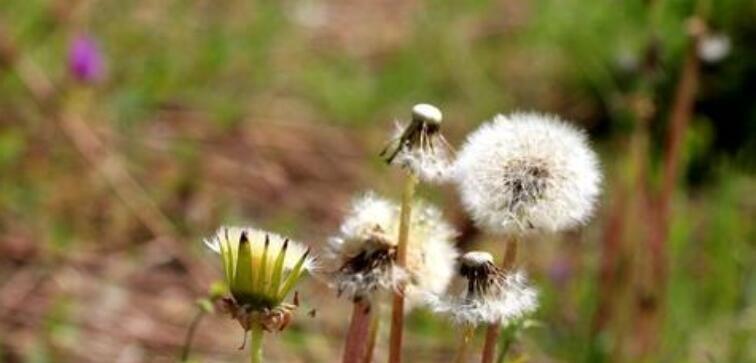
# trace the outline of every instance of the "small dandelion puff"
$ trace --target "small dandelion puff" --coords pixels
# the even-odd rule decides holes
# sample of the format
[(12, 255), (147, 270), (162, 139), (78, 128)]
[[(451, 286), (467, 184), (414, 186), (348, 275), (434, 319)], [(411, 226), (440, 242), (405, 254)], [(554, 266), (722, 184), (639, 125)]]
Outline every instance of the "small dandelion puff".
[(429, 104), (416, 104), (412, 110), (412, 120), (407, 126), (397, 122), (397, 128), (394, 136), (380, 154), (388, 164), (398, 165), (416, 175), (422, 180), (428, 182), (443, 182), (448, 179), (453, 150), (440, 131), (442, 114), (439, 109)]
[(223, 300), (225, 307), (247, 332), (256, 323), (266, 331), (280, 331), (286, 328), (290, 322), (297, 304), (296, 294), (293, 304), (284, 303), (284, 299), (289, 295), (304, 272), (313, 269), (313, 259), (308, 248), (298, 242), (290, 240), (279, 235), (247, 227), (223, 227), (218, 229), (214, 236), (204, 240), (205, 246), (220, 255), (225, 277), (225, 281), (232, 296)]
[(438, 209), (422, 201), (416, 201), (413, 207), (406, 268), (401, 268), (395, 264), (400, 209), (397, 204), (377, 196), (373, 193), (368, 193), (355, 200), (341, 227), (338, 235), (330, 239), (328, 247), (322, 261), (324, 276), (340, 297), (345, 296), (355, 301), (372, 298), (375, 293), (383, 291), (396, 291), (402, 284), (410, 305), (419, 300), (420, 291), (439, 293), (444, 290), (453, 274), (453, 268), (456, 252), (451, 242), (456, 234), (452, 228), (444, 221)]
[(730, 38), (726, 34), (718, 33), (712, 33), (710, 34), (705, 34), (698, 43), (697, 51), (700, 58), (707, 63), (716, 63), (721, 61), (727, 57), (732, 49)]
[(561, 121), (558, 117), (533, 113), (518, 113), (508, 116), (499, 115), (470, 134), (455, 163), (453, 173), (463, 204), (477, 224), (496, 233), (519, 233), (538, 230), (554, 232), (566, 229), (585, 223), (592, 214), (600, 189), (601, 177), (596, 154), (589, 148), (586, 134)]
[(493, 257), (487, 252), (474, 251), (465, 254), (459, 258), (459, 265), (452, 285), (446, 295), (426, 295), (426, 299), (435, 312), (445, 315), (457, 324), (469, 326), (478, 326), (482, 324), (508, 323), (513, 320), (519, 319), (535, 311), (537, 307), (537, 291), (528, 285), (525, 276), (520, 272), (507, 272), (496, 266), (493, 262)]

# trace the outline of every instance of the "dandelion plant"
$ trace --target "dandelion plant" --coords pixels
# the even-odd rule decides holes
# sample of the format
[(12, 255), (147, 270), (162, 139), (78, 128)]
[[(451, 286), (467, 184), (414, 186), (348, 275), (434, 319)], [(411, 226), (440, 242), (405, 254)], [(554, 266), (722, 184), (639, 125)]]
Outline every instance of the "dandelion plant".
[[(463, 205), (477, 225), (490, 232), (507, 236), (505, 259), (502, 267), (507, 271), (512, 269), (516, 256), (518, 237), (535, 232), (556, 232), (585, 223), (593, 213), (595, 203), (600, 191), (601, 175), (596, 154), (589, 148), (586, 134), (556, 117), (534, 113), (518, 113), (507, 116), (498, 115), (491, 121), (481, 126), (468, 137), (453, 166), (453, 178), (458, 188)], [(500, 329), (500, 322), (494, 322), (489, 325), (482, 355), (482, 363), (489, 363), (493, 360), (494, 348)]]
[[(343, 362), (361, 362), (372, 353), (370, 337), (376, 335), (377, 323), (376, 300), (382, 292), (395, 292), (401, 288), (410, 305), (417, 305), (427, 292), (437, 294), (445, 290), (453, 274), (454, 261), (457, 255), (452, 243), (455, 232), (442, 218), (440, 210), (425, 202), (418, 200), (413, 203), (413, 213), (409, 222), (412, 243), (408, 246), (406, 264), (402, 268), (396, 261), (401, 208), (398, 204), (371, 193), (367, 193), (355, 199), (341, 226), (339, 233), (330, 239), (328, 247), (323, 257), (323, 268), (330, 285), (337, 290), (338, 296), (346, 296), (354, 302), (354, 310), (346, 340)], [(367, 330), (370, 314), (374, 317), (374, 324)]]
[(441, 296), (430, 294), (428, 303), (435, 312), (448, 316), (451, 320), (463, 329), (463, 335), (457, 355), (457, 362), (464, 362), (469, 342), (476, 328), (480, 325), (506, 323), (521, 318), (534, 311), (537, 305), (536, 290), (528, 285), (522, 272), (508, 272), (494, 264), (493, 257), (490, 253), (479, 251), (475, 251), (467, 253), (460, 257), (456, 275), (447, 293)]
[[(397, 135), (380, 154), (388, 164), (398, 165), (407, 170), (408, 174), (403, 188), (396, 258), (397, 265), (403, 268), (406, 264), (407, 245), (414, 242), (408, 240), (413, 199), (416, 186), (420, 178), (426, 181), (445, 181), (449, 175), (449, 157), (452, 152), (448, 144), (440, 132), (442, 117), (441, 111), (434, 106), (427, 104), (418, 104), (412, 108), (412, 121), (405, 127), (401, 128)], [(397, 363), (401, 362), (401, 349), (403, 329), (404, 299), (402, 288), (394, 294), (390, 335), (389, 363)]]
[(293, 304), (285, 303), (284, 299), (290, 294), (305, 271), (313, 267), (309, 249), (299, 243), (275, 234), (247, 227), (221, 227), (213, 237), (204, 241), (207, 246), (221, 256), (225, 277), (231, 296), (223, 300), (225, 307), (233, 318), (237, 320), (245, 332), (251, 331), (251, 363), (262, 363), (262, 346), (263, 332), (282, 331), (288, 326), (298, 303), (296, 296)]

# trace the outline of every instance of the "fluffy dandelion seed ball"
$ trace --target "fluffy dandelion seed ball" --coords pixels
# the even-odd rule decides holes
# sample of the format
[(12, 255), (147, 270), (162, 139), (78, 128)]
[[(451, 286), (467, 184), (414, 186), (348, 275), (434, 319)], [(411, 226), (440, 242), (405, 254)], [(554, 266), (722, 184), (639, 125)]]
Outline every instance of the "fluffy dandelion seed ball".
[(277, 234), (246, 227), (220, 227), (213, 237), (203, 240), (206, 246), (221, 256), (225, 276), (225, 280), (233, 298), (225, 301), (233, 317), (237, 319), (245, 330), (249, 330), (252, 324), (260, 324), (267, 330), (281, 330), (286, 327), (296, 306), (282, 302), (293, 289), (305, 270), (309, 270), (314, 265), (308, 249), (298, 242), (292, 241)]
[(441, 111), (435, 106), (428, 104), (416, 104), (412, 110), (412, 121), (406, 125), (398, 123), (394, 136), (380, 155), (390, 164), (398, 165), (416, 175), (421, 179), (427, 182), (442, 182), (448, 179), (453, 151), (441, 133), (440, 128), (443, 117)]
[(592, 214), (600, 189), (601, 176), (596, 155), (590, 148), (585, 134), (554, 116), (531, 113), (518, 113), (508, 116), (499, 115), (472, 133), (460, 151), (454, 166), (454, 177), (464, 205), (476, 223), (496, 233), (514, 233), (532, 230), (555, 231), (567, 229), (586, 222)]
[(454, 281), (446, 296), (428, 295), (429, 302), (436, 312), (449, 316), (455, 323), (476, 326), (489, 323), (506, 322), (523, 317), (535, 311), (537, 304), (537, 295), (536, 290), (528, 285), (523, 274), (519, 272), (506, 272), (493, 263), (493, 257), (487, 252), (468, 252), (459, 258), (459, 265)]
[(417, 302), (422, 291), (440, 293), (446, 288), (453, 273), (454, 262), (457, 255), (452, 243), (455, 233), (451, 226), (446, 223), (438, 209), (422, 201), (416, 201), (413, 207), (407, 255), (407, 264), (405, 268), (398, 267), (395, 263), (399, 224), (400, 207), (395, 203), (379, 197), (372, 193), (368, 193), (353, 202), (351, 209), (345, 218), (338, 235), (330, 239), (327, 251), (322, 262), (329, 282), (337, 291), (339, 295), (344, 295), (356, 301), (363, 299), (370, 299), (374, 293), (381, 291), (392, 291), (404, 284), (409, 303)]

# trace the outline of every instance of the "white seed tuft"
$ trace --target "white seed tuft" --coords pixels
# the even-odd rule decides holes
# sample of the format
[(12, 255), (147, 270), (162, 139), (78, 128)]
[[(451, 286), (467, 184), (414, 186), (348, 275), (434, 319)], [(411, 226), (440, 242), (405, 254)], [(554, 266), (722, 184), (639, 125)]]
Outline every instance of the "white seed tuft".
[(404, 283), (409, 305), (424, 292), (441, 293), (446, 287), (453, 274), (454, 262), (457, 254), (452, 244), (455, 232), (443, 219), (438, 209), (422, 201), (413, 203), (406, 268), (399, 268), (394, 262), (398, 237), (400, 208), (397, 204), (379, 197), (372, 193), (368, 193), (354, 201), (351, 209), (345, 218), (338, 235), (330, 239), (328, 248), (323, 259), (324, 275), (332, 286), (341, 294), (355, 300), (366, 298), (370, 299), (374, 293), (381, 291), (394, 291)]
[(470, 134), (453, 167), (453, 177), (459, 190), (463, 204), (478, 225), (496, 233), (520, 233), (528, 231), (559, 231), (585, 223), (592, 214), (600, 189), (601, 176), (597, 156), (590, 148), (585, 134), (554, 116), (531, 113), (516, 113), (508, 116), (499, 115)]
[(537, 309), (537, 292), (533, 287), (529, 286), (523, 272), (506, 272), (494, 265), (488, 258), (491, 255), (483, 252), (474, 252), (467, 254), (460, 258), (460, 265), (453, 283), (445, 295), (426, 295), (427, 301), (434, 311), (447, 316), (456, 323), (476, 326), (484, 324), (504, 323), (524, 317)]
[(388, 164), (397, 165), (414, 174), (425, 182), (440, 183), (448, 181), (450, 174), (451, 161), (454, 151), (442, 135), (440, 128), (442, 117), (441, 111), (434, 106), (427, 104), (418, 104), (412, 108), (412, 120), (406, 124), (398, 122), (394, 135), (381, 153), (381, 155)]

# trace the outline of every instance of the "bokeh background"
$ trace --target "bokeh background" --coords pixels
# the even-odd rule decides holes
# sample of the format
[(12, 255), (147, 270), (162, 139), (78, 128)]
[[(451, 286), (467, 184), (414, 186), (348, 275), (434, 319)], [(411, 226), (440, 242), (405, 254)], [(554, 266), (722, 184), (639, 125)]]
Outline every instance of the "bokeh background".
[[(385, 167), (377, 156), (396, 119), (407, 119), (412, 104), (431, 101), (444, 111), (446, 137), (457, 146), (474, 127), (495, 114), (527, 109), (556, 113), (587, 129), (601, 158), (606, 181), (597, 217), (580, 231), (529, 239), (522, 244), (519, 262), (542, 292), (537, 325), (524, 331), (509, 355), (516, 362), (756, 362), (756, 12), (756, 3), (748, 0), (321, 1), (183, 0), (4, 0), (0, 2), (0, 362), (176, 362), (188, 326), (197, 309), (194, 304), (222, 274), (216, 257), (203, 248), (200, 241), (222, 223), (244, 223), (272, 229), (319, 247), (336, 229), (352, 195), (370, 189), (398, 198), (402, 172)], [(266, 355), (271, 362), (338, 362), (351, 305), (311, 278), (301, 288), (303, 305), (293, 328), (266, 341)], [(458, 334), (447, 322), (419, 309), (408, 318), (405, 355), (408, 362), (449, 362)], [(240, 328), (226, 316), (212, 315), (200, 323), (191, 359), (204, 362), (245, 362)], [(450, 187), (423, 187), (420, 194), (443, 205), (446, 216), (460, 229), (459, 248), (486, 248), (500, 255), (501, 242), (476, 230), (461, 210)], [(375, 361), (385, 360), (385, 342), (380, 341)], [(314, 319), (304, 312), (317, 309)]]

